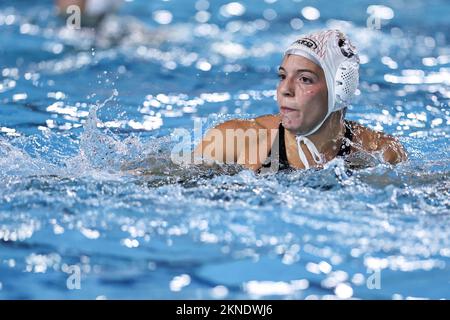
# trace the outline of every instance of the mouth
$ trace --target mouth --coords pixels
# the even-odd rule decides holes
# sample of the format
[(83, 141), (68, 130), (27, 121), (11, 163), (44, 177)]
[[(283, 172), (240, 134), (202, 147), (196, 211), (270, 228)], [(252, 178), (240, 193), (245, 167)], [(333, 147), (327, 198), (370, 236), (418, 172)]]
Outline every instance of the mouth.
[(285, 114), (293, 112), (298, 111), (297, 109), (291, 108), (285, 106), (281, 106), (280, 108), (280, 112), (283, 114)]

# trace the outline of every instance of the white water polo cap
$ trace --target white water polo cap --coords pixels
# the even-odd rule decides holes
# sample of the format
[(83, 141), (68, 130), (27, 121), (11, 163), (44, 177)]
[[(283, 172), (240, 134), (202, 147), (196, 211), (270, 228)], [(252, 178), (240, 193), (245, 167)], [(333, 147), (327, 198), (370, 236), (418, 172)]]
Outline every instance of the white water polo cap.
[(303, 152), (300, 146), (303, 141), (317, 164), (321, 162), (321, 156), (312, 142), (306, 137), (314, 133), (320, 128), (331, 113), (344, 108), (350, 103), (357, 89), (359, 81), (359, 58), (355, 48), (345, 34), (337, 30), (325, 30), (302, 36), (288, 47), (284, 55), (292, 54), (304, 57), (312, 61), (318, 65), (323, 69), (325, 75), (328, 93), (328, 108), (327, 113), (323, 120), (315, 127), (305, 134), (297, 135), (297, 142), (299, 150), (299, 155), (306, 168), (310, 167)]

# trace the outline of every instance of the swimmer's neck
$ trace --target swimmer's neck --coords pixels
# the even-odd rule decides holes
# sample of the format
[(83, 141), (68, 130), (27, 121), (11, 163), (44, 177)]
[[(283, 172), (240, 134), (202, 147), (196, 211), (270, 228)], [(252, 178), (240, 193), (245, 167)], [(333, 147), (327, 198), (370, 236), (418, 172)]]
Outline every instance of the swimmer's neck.
[[(328, 118), (318, 130), (318, 131), (311, 135), (307, 136), (308, 139), (312, 141), (320, 153), (324, 155), (327, 161), (335, 157), (335, 156), (338, 151), (345, 133), (345, 126), (343, 118), (339, 112), (335, 112)], [(287, 148), (294, 148), (298, 153), (297, 147), (296, 136), (296, 132), (286, 129), (286, 140), (285, 140)]]

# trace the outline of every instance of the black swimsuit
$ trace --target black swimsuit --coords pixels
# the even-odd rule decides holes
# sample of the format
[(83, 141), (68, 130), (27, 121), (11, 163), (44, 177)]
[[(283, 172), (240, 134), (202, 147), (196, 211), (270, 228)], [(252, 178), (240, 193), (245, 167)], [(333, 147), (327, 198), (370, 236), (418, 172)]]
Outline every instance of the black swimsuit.
[[(291, 168), (288, 161), (287, 156), (285, 142), (284, 138), (285, 134), (285, 129), (280, 122), (279, 127), (279, 151), (278, 166), (278, 170), (283, 170)], [(345, 139), (344, 139), (337, 155), (337, 157), (344, 157), (350, 153), (351, 149), (350, 143), (348, 143), (352, 141), (353, 136), (350, 123), (348, 121), (344, 121), (345, 127)], [(277, 163), (276, 154), (273, 158), (270, 150), (266, 161), (262, 164), (262, 168), (270, 168), (272, 164), (272, 159)], [(260, 168), (259, 172), (262, 170)]]

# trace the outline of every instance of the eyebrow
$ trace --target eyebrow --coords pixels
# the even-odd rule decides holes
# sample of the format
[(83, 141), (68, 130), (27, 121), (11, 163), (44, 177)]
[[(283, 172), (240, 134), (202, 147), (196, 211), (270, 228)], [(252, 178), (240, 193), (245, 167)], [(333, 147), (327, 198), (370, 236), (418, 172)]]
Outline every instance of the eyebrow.
[[(308, 72), (313, 74), (317, 76), (318, 76), (315, 72), (309, 69), (297, 69), (295, 72), (297, 73)], [(278, 71), (282, 71), (286, 72), (286, 70), (282, 67), (280, 66), (278, 70)]]

